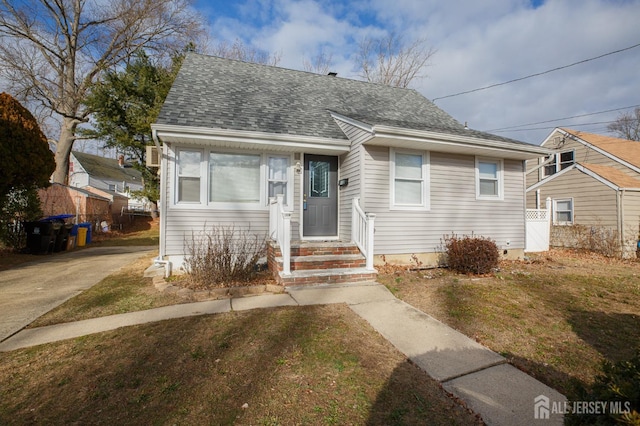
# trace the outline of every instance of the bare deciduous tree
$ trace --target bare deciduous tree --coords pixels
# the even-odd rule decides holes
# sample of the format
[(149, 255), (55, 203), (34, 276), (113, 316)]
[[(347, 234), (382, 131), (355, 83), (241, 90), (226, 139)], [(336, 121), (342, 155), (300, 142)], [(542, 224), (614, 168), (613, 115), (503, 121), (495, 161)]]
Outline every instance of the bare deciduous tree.
[(409, 44), (404, 44), (402, 38), (391, 32), (388, 36), (377, 39), (366, 37), (359, 45), (359, 51), (356, 57), (357, 64), (360, 69), (359, 76), (367, 81), (405, 88), (415, 79), (425, 77), (424, 68), (429, 65), (429, 61), (436, 51), (426, 44), (426, 39), (418, 39)]
[(142, 49), (164, 53), (172, 53), (200, 35), (202, 27), (201, 19), (190, 6), (189, 0), (112, 0), (108, 1), (76, 0), (24, 0), (17, 2), (10, 0), (0, 0), (0, 72), (9, 81), (11, 89), (19, 98), (47, 111), (59, 119), (61, 124), (55, 157), (56, 167), (53, 177), (54, 182), (64, 183), (67, 179), (69, 156), (76, 138), (76, 127), (86, 121), (91, 112), (82, 103), (91, 87), (98, 80), (104, 71), (121, 65), (136, 51)]
[(212, 55), (235, 60), (275, 66), (280, 62), (281, 57), (280, 53), (270, 53), (245, 45), (241, 40), (237, 39), (232, 43), (223, 40), (208, 50)]
[(640, 107), (636, 107), (633, 113), (625, 112), (620, 115), (615, 122), (608, 125), (607, 128), (610, 132), (614, 132), (618, 137), (629, 140), (640, 141)]
[(328, 56), (323, 48), (315, 57), (310, 59), (306, 58), (303, 61), (303, 69), (308, 72), (311, 72), (323, 75), (327, 75), (331, 71), (332, 61), (332, 54), (328, 54)]

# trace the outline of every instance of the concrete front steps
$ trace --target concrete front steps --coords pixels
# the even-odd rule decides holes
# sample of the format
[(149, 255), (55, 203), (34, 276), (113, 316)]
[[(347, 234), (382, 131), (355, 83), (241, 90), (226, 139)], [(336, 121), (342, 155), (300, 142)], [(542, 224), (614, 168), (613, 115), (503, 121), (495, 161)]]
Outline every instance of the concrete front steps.
[(296, 241), (291, 243), (291, 275), (283, 275), (283, 259), (279, 247), (272, 241), (269, 246), (268, 258), (269, 268), (280, 285), (289, 286), (323, 284), (332, 284), (370, 281), (375, 280), (378, 272), (365, 269), (365, 258), (353, 243), (335, 242), (302, 242)]

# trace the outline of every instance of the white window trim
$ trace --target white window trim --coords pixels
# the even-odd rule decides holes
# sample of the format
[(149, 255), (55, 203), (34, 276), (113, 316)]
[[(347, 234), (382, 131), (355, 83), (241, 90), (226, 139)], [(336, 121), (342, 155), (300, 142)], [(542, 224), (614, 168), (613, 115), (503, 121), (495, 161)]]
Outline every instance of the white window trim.
[[(572, 196), (567, 198), (560, 198), (552, 200), (552, 220), (554, 225), (567, 226), (573, 225), (575, 221), (575, 209), (574, 200)], [(558, 221), (556, 214), (558, 210), (557, 207), (557, 202), (564, 202), (569, 200), (571, 204), (571, 215), (572, 221)]]
[[(256, 151), (250, 151), (210, 148), (211, 149), (202, 149), (186, 146), (181, 146), (169, 151), (169, 156), (173, 163), (171, 174), (173, 181), (170, 208), (181, 209), (208, 210), (268, 210), (268, 157), (289, 157), (289, 165), (287, 169), (287, 199), (292, 201), (284, 207), (289, 211), (293, 211), (294, 183), (294, 168), (293, 154), (287, 153)], [(250, 203), (216, 202), (209, 201), (210, 182), (209, 175), (209, 159), (211, 153), (259, 155), (261, 159), (260, 168), (260, 198), (259, 202)], [(178, 201), (178, 159), (180, 151), (201, 151), (200, 178), (200, 202), (190, 202)]]
[(287, 202), (284, 205), (286, 211), (293, 211), (294, 207), (294, 167), (295, 169), (293, 154), (267, 152), (263, 154), (262, 164), (263, 166), (263, 184), (261, 185), (263, 193), (265, 197), (265, 205), (268, 209), (269, 201), (268, 197), (269, 189), (269, 182), (268, 175), (269, 177), (268, 162), (269, 158), (276, 157), (289, 159), (289, 163), (287, 169), (287, 191), (286, 198)]
[[(542, 175), (542, 179), (553, 175), (563, 170), (561, 167), (562, 166), (561, 161), (561, 155), (567, 153), (572, 152), (573, 160), (565, 169), (576, 163), (575, 158), (575, 149), (569, 149), (571, 150), (559, 151), (553, 154), (554, 158), (554, 164), (549, 164), (541, 168)], [(546, 168), (551, 166), (555, 166), (555, 170), (553, 173), (549, 174), (546, 173)]]
[[(421, 151), (398, 149), (391, 147), (389, 154), (389, 176), (390, 210), (397, 210), (414, 211), (418, 210), (422, 211), (426, 211), (430, 210), (430, 153), (427, 151)], [(395, 157), (396, 153), (416, 155), (422, 155), (422, 203), (413, 205), (397, 204), (395, 202)]]
[[(476, 196), (476, 200), (496, 200), (500, 201), (504, 200), (504, 163), (503, 159), (492, 158), (484, 157), (475, 157), (475, 174)], [(499, 195), (484, 195), (480, 194), (480, 180), (479, 163), (493, 163), (497, 165), (498, 194)]]
[[(173, 179), (174, 179), (172, 199), (172, 205), (176, 206), (195, 207), (201, 206), (203, 204), (202, 200), (205, 200), (207, 196), (206, 191), (206, 185), (203, 185), (203, 176), (206, 176), (206, 153), (201, 149), (186, 147), (180, 147), (175, 150), (173, 157), (174, 166), (173, 169)], [(182, 151), (195, 152), (199, 152), (201, 157), (200, 160), (200, 201), (197, 202), (193, 201), (178, 201), (179, 185), (179, 175), (178, 171), (179, 167), (178, 163), (181, 150)], [(202, 190), (204, 186), (205, 190)]]

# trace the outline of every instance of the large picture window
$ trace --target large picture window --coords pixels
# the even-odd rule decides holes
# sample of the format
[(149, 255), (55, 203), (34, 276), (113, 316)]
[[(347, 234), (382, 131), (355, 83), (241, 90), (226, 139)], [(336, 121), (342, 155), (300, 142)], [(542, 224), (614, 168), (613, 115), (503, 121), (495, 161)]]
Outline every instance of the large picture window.
[(476, 158), (476, 195), (478, 199), (503, 199), (503, 192), (502, 160)]
[(292, 173), (290, 156), (256, 153), (243, 153), (212, 150), (179, 149), (176, 153), (176, 205), (187, 204), (191, 206), (212, 207), (226, 209), (259, 209), (266, 208), (269, 198), (282, 193), (285, 197), (285, 203), (292, 198), (292, 189), (290, 183)]
[(428, 208), (428, 153), (404, 151), (398, 151), (392, 148), (390, 152), (391, 162), (391, 207), (399, 209), (424, 209)]
[(211, 153), (209, 157), (209, 169), (210, 189), (209, 202), (243, 203), (260, 203), (260, 177), (261, 155), (236, 154), (218, 153)]

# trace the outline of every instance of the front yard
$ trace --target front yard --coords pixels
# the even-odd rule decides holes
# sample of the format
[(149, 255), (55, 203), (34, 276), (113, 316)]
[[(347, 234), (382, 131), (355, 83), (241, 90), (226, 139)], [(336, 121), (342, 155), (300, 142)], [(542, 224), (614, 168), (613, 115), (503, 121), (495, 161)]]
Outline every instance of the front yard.
[(576, 384), (589, 385), (601, 370), (601, 361), (605, 359), (614, 361), (631, 359), (640, 341), (640, 262), (611, 260), (592, 254), (584, 254), (567, 251), (553, 250), (542, 255), (532, 256), (527, 262), (502, 262), (500, 271), (493, 276), (477, 277), (460, 275), (441, 269), (399, 273), (388, 273), (378, 277), (397, 297), (453, 327), (509, 359), (514, 365), (570, 397), (576, 395)]
[[(0, 424), (48, 423), (257, 424), (265, 425), (292, 424), (479, 424), (478, 418), (444, 393), (440, 386), (402, 356), (391, 345), (345, 306), (332, 305), (249, 311), (158, 322), (12, 352), (0, 354)], [(630, 359), (640, 340), (640, 262), (625, 262), (565, 251), (552, 251), (523, 262), (502, 262), (500, 272), (482, 277), (459, 275), (443, 269), (381, 273), (378, 279), (398, 297), (507, 357), (513, 364), (576, 401), (578, 387), (590, 384), (601, 371), (601, 361)], [(141, 259), (37, 320), (34, 327), (184, 302), (178, 297), (159, 293), (142, 273), (151, 259)]]

